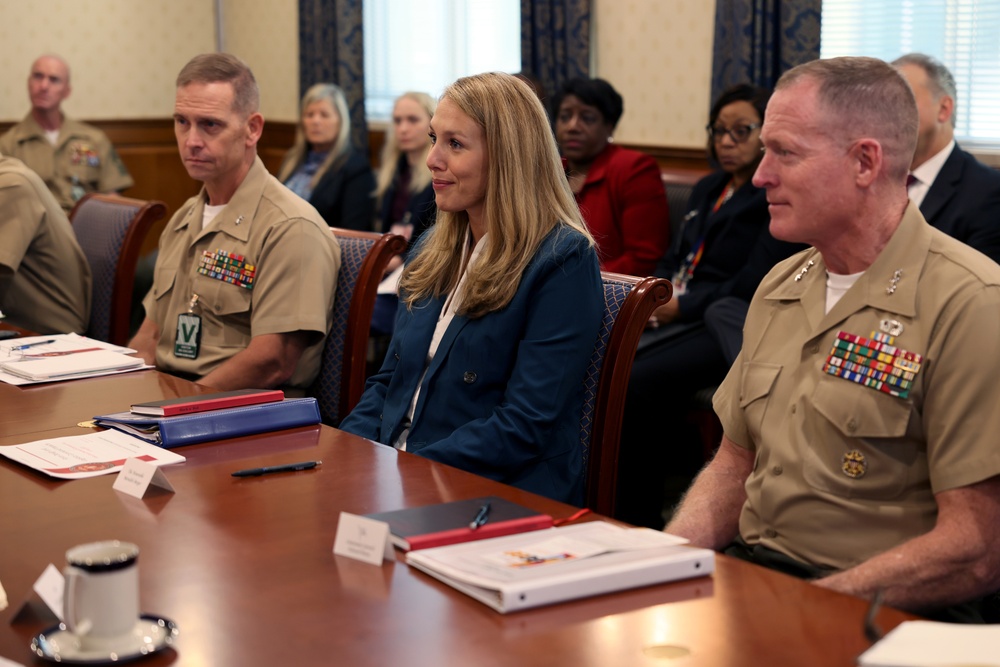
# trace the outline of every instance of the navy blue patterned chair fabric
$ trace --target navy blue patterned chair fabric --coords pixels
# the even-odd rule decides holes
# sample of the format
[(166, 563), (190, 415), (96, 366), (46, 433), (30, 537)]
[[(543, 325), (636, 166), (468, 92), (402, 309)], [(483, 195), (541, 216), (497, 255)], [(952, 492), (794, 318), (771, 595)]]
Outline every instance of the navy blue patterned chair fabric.
[(334, 304), (332, 327), (326, 339), (319, 374), (309, 394), (318, 399), (324, 423), (334, 426), (356, 405), (364, 389), (370, 323), (378, 287), (386, 266), (392, 257), (402, 253), (406, 247), (406, 241), (402, 236), (331, 228), (341, 247), (341, 264)]
[(673, 288), (668, 280), (654, 277), (641, 278), (602, 271), (605, 301), (604, 317), (584, 383), (584, 407), (581, 419), (580, 437), (587, 479), (585, 501), (588, 508), (607, 516), (613, 516), (616, 493), (618, 458), (621, 424), (631, 368), (639, 340), (652, 311), (670, 299)]
[(90, 266), (92, 275), (92, 303), (88, 335), (93, 338), (124, 346), (128, 342), (134, 276), (142, 245), (152, 225), (166, 215), (165, 203), (157, 201), (145, 201), (104, 194), (88, 194), (79, 200), (70, 213), (72, 228)]

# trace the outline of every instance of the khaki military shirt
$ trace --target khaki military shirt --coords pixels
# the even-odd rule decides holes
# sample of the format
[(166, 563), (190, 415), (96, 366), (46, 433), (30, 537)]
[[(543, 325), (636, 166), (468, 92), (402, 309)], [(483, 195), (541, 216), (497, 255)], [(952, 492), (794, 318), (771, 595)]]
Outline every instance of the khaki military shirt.
[[(157, 368), (202, 377), (248, 346), (253, 336), (309, 330), (325, 335), (329, 332), (341, 250), (332, 232), (313, 207), (275, 180), (258, 157), (233, 198), (203, 231), (202, 218), (207, 196), (204, 190), (186, 202), (171, 219), (160, 239), (153, 286), (143, 302), (147, 315), (162, 331), (156, 351)], [(189, 359), (175, 355), (179, 315), (190, 311), (201, 317), (201, 335), (197, 358)], [(322, 338), (304, 351), (288, 387), (307, 387), (317, 374), (324, 342)], [(195, 293), (199, 297), (193, 309), (189, 306)]]
[[(843, 570), (932, 529), (938, 515), (934, 493), (966, 486), (1000, 474), (1000, 381), (1000, 267), (984, 255), (930, 227), (911, 203), (897, 231), (878, 257), (828, 314), (824, 314), (827, 272), (821, 255), (812, 248), (775, 266), (755, 294), (745, 325), (743, 350), (715, 397), (715, 407), (728, 438), (756, 455), (739, 524), (741, 537), (815, 565)], [(892, 338), (880, 352), (905, 362), (888, 360), (887, 369), (918, 365), (908, 388), (878, 383), (862, 364), (847, 366), (851, 359), (837, 361), (824, 370), (839, 332), (871, 340), (873, 331)], [(872, 387), (832, 374), (831, 370), (867, 378)], [(857, 340), (853, 355), (869, 345)]]
[(0, 307), (10, 323), (38, 333), (84, 333), (89, 321), (91, 302), (91, 274), (89, 265), (66, 216), (36, 173), (14, 158), (0, 156), (0, 267), (14, 274), (0, 289)]
[(133, 185), (133, 180), (107, 136), (97, 128), (81, 122), (64, 119), (55, 146), (49, 142), (42, 128), (29, 113), (25, 119), (0, 136), (0, 153), (18, 158), (38, 174), (55, 196), (61, 207), (68, 213), (77, 201), (85, 194), (93, 192), (109, 193), (123, 190)]

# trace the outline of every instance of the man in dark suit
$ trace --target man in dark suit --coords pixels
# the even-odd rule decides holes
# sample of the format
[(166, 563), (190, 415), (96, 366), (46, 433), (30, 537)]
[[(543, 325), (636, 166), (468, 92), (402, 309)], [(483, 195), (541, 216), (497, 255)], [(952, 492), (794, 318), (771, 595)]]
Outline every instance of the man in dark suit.
[(918, 143), (911, 166), (909, 196), (931, 225), (987, 255), (1000, 264), (1000, 172), (985, 165), (959, 147), (954, 140), (956, 89), (954, 79), (948, 69), (936, 59), (923, 54), (911, 53), (896, 59), (893, 64), (909, 83), (917, 100), (919, 119)]

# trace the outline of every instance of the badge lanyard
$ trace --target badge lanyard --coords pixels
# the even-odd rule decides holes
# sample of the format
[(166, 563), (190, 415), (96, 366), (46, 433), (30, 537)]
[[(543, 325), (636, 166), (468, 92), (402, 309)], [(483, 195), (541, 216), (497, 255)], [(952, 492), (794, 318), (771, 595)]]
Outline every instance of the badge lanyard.
[(199, 296), (193, 293), (186, 313), (180, 313), (178, 317), (174, 351), (175, 357), (195, 360), (199, 355), (201, 331), (201, 316), (193, 312), (198, 305)]

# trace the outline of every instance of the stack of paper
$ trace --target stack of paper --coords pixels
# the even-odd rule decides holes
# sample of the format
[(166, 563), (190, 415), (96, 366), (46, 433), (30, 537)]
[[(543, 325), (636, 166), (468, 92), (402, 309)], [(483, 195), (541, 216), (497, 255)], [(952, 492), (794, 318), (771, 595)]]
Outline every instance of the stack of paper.
[(563, 527), (409, 552), (406, 559), (408, 563), (502, 613), (594, 595), (711, 574), (714, 569), (714, 551), (682, 546), (686, 542), (683, 538), (644, 528), (627, 528), (604, 522), (589, 522)]
[(149, 368), (141, 359), (129, 355), (133, 350), (74, 334), (62, 334), (14, 339), (0, 342), (0, 381), (17, 385), (97, 376)]

